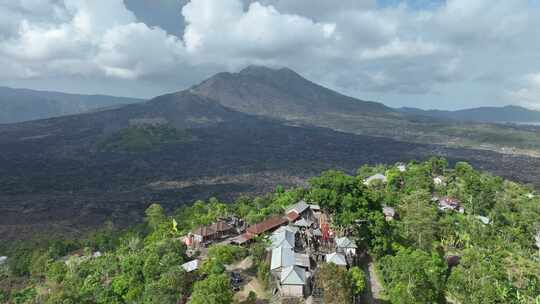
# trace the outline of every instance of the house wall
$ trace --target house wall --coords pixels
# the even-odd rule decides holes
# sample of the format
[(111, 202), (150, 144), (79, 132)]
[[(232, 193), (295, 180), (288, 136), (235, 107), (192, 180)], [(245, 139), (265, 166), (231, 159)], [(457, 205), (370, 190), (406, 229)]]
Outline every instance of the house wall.
[(283, 297), (302, 297), (304, 296), (303, 291), (303, 286), (301, 285), (282, 285), (281, 288), (281, 292)]

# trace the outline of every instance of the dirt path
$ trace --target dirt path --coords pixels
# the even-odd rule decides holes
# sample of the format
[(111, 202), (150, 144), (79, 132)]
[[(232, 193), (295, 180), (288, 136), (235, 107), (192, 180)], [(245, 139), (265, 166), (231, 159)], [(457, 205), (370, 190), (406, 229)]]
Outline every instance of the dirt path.
[(368, 263), (363, 264), (363, 269), (367, 275), (368, 283), (368, 287), (364, 299), (368, 304), (380, 304), (389, 303), (383, 299), (382, 292), (383, 294), (383, 288), (381, 283), (377, 276), (375, 269), (375, 264), (370, 258)]
[(260, 283), (257, 278), (251, 278), (251, 280), (235, 295), (235, 299), (239, 301), (243, 301), (247, 299), (248, 296), (250, 291), (256, 292), (258, 299), (263, 299), (268, 300), (269, 296)]
[(372, 297), (374, 301), (373, 303), (380, 303), (381, 296), (383, 289), (382, 285), (379, 280), (376, 273), (375, 268), (373, 261), (372, 260), (368, 265), (369, 275), (369, 283), (371, 291)]
[(253, 265), (253, 260), (251, 256), (249, 256), (237, 263), (232, 265), (226, 265), (225, 268), (229, 271), (245, 271), (252, 267)]

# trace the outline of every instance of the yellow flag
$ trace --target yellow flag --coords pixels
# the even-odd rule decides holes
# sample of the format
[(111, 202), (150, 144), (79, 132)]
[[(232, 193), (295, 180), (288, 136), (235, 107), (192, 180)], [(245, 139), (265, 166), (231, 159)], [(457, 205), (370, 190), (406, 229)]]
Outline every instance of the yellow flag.
[(177, 226), (178, 224), (176, 220), (174, 218), (172, 223), (173, 225), (173, 231), (177, 233), (178, 231)]

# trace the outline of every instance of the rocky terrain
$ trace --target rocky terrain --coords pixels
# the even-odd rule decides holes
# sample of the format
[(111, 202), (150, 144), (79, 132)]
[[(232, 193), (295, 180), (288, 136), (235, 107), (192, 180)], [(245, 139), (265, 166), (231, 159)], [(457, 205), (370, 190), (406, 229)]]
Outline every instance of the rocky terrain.
[[(169, 209), (213, 196), (229, 201), (241, 195), (258, 195), (273, 190), (278, 184), (287, 187), (305, 184), (306, 179), (328, 169), (340, 169), (353, 173), (360, 165), (425, 159), (433, 155), (443, 156), (452, 161), (467, 160), (477, 167), (511, 179), (540, 185), (540, 158), (498, 153), (492, 151), (449, 147), (441, 145), (403, 141), (390, 138), (349, 133), (318, 126), (276, 115), (271, 115), (272, 107), (261, 105), (258, 110), (249, 111), (231, 103), (217, 101), (217, 97), (194, 88), (190, 90), (161, 96), (146, 102), (95, 112), (0, 126), (0, 239), (18, 239), (42, 233), (78, 234), (97, 226), (109, 218), (120, 227), (139, 221), (143, 210), (152, 202), (158, 202)], [(178, 129), (190, 140), (172, 141), (150, 141), (153, 146), (136, 152), (121, 149), (121, 143), (114, 143), (115, 150), (101, 150), (98, 143), (116, 138), (123, 130), (149, 125), (163, 125)], [(398, 117), (402, 122), (408, 119), (379, 104), (360, 102), (344, 110), (339, 107), (334, 111), (343, 115), (354, 112), (371, 117)], [(312, 95), (319, 116), (324, 107), (330, 109), (331, 90), (324, 94), (313, 91), (295, 106), (307, 110)], [(135, 143), (148, 138), (137, 138), (137, 132), (128, 133), (126, 141)], [(306, 88), (292, 95), (300, 96), (315, 84), (310, 84)], [(274, 108), (280, 108), (278, 101), (286, 96), (276, 96)], [(252, 99), (258, 103), (263, 103), (265, 99)], [(288, 102), (300, 100), (289, 96)]]

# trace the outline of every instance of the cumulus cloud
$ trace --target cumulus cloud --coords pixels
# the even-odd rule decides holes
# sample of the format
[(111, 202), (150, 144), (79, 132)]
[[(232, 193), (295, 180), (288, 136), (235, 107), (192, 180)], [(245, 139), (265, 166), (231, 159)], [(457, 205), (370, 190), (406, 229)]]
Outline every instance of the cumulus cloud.
[[(183, 47), (182, 42), (176, 37), (169, 35), (159, 28), (150, 28), (146, 24), (137, 22), (135, 15), (125, 7), (122, 0), (93, 1), (83, 0), (67, 0), (60, 2), (55, 0), (41, 1), (42, 7), (34, 0), (20, 0), (1, 9), (13, 13), (28, 12), (28, 18), (22, 18), (19, 23), (16, 34), (11, 34), (0, 42), (0, 54), (9, 59), (13, 66), (23, 66), (23, 72), (14, 75), (21, 77), (46, 77), (50, 75), (71, 75), (75, 74), (134, 79), (140, 76), (160, 73), (179, 61)], [(46, 7), (55, 12), (55, 17), (45, 21), (35, 17), (47, 13)], [(4, 78), (12, 74), (3, 73)]]
[(329, 23), (318, 23), (301, 16), (281, 13), (271, 5), (265, 6), (257, 2), (251, 3), (245, 12), (242, 3), (238, 0), (193, 0), (184, 7), (182, 12), (187, 24), (184, 35), (184, 40), (187, 50), (193, 55), (203, 60), (214, 62), (226, 59), (233, 61), (238, 60), (243, 63), (247, 61), (281, 56), (289, 52), (302, 53), (307, 52), (333, 42), (335, 31), (335, 24)]
[[(262, 64), (291, 67), (319, 82), (357, 96), (393, 96), (394, 101), (414, 96), (414, 100), (433, 100), (433, 96), (448, 95), (461, 100), (472, 91), (472, 98), (498, 98), (513, 85), (511, 79), (522, 77), (537, 60), (537, 51), (540, 47), (540, 12), (526, 0), (448, 0), (437, 6), (409, 6), (406, 0), (397, 5), (381, 7), (376, 0), (341, 1), (321, 0), (182, 0), (185, 5), (177, 13), (184, 28), (176, 31), (182, 35), (172, 35), (175, 31), (146, 24), (137, 18), (137, 11), (130, 11), (125, 5), (135, 1), (109, 0), (11, 0), (0, 3), (0, 80), (9, 82), (77, 76), (83, 88), (86, 82), (109, 83), (114, 92), (114, 81), (124, 81), (123, 88), (147, 86), (154, 88), (148, 95), (178, 89), (197, 82), (210, 74), (224, 69), (236, 70), (248, 64)], [(512, 100), (531, 100), (537, 98), (533, 76), (528, 76), (519, 89), (511, 90)], [(157, 21), (160, 16), (151, 17), (147, 6), (138, 6), (145, 8), (145, 19)]]
[(512, 102), (523, 106), (532, 108), (540, 110), (540, 72), (532, 73), (525, 76), (522, 82), (522, 86), (517, 89), (511, 91), (507, 94)]

